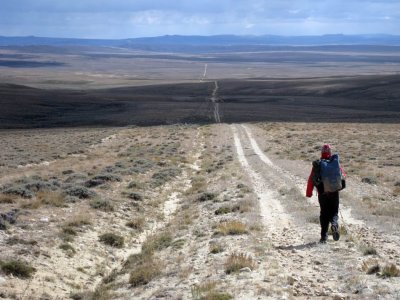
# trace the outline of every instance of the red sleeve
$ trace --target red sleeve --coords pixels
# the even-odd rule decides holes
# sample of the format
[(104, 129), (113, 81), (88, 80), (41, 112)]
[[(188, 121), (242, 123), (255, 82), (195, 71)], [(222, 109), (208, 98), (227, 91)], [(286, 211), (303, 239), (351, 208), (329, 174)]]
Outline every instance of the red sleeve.
[(312, 197), (314, 187), (312, 179), (313, 173), (314, 175), (314, 170), (312, 169), (311, 173), (308, 179), (306, 193), (306, 197)]
[(342, 166), (340, 164), (341, 171), (344, 178), (346, 178), (347, 175), (346, 174)]

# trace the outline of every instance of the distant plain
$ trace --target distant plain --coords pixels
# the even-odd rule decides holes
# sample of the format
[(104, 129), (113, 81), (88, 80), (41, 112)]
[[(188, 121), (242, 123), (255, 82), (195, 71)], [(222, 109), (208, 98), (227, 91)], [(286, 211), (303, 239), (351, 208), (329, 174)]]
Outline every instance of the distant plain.
[(217, 98), (222, 122), (267, 121), (369, 122), (384, 122), (397, 123), (400, 119), (400, 51), (400, 47), (354, 46), (295, 47), (252, 47), (249, 51), (240, 46), (212, 52), (202, 51), (189, 53), (179, 52), (160, 52), (111, 47), (12, 46), (0, 48), (0, 98), (3, 106), (0, 115), (0, 128), (19, 128), (97, 126), (154, 125), (177, 123), (214, 123), (211, 96), (216, 80), (219, 86)]

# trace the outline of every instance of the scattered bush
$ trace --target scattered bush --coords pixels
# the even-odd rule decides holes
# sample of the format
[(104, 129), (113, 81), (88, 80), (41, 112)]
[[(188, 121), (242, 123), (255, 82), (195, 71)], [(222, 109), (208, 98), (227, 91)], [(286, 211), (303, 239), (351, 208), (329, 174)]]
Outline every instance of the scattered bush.
[(72, 256), (76, 253), (76, 251), (73, 246), (68, 243), (64, 243), (60, 245), (59, 248), (63, 250), (67, 253), (67, 255), (71, 257)]
[(378, 182), (377, 178), (372, 176), (368, 176), (368, 177), (361, 178), (363, 179), (361, 181), (368, 184), (374, 185), (378, 184)]
[(0, 262), (1, 269), (4, 273), (9, 275), (10, 274), (19, 278), (29, 278), (33, 275), (32, 274), (37, 270), (31, 266), (27, 263), (22, 261), (16, 260), (9, 260), (5, 262)]
[(213, 200), (218, 196), (214, 193), (208, 192), (204, 192), (206, 193), (202, 193), (198, 198), (198, 201), (202, 202), (212, 200)]
[(143, 199), (143, 195), (139, 193), (135, 192), (130, 193), (128, 194), (128, 198), (132, 199), (136, 201), (142, 201)]
[(232, 212), (232, 208), (228, 206), (223, 206), (221, 207), (216, 210), (215, 211), (215, 215), (218, 215), (227, 214), (231, 212)]
[(246, 267), (250, 268), (252, 271), (255, 267), (255, 264), (251, 256), (249, 256), (243, 253), (232, 253), (228, 258), (225, 264), (225, 272), (228, 274), (235, 273)]
[(154, 173), (152, 177), (153, 181), (153, 185), (157, 187), (158, 186), (160, 186), (164, 184), (168, 181), (180, 175), (182, 171), (180, 168), (167, 168), (162, 170), (161, 170), (158, 172)]
[(114, 208), (111, 202), (107, 199), (106, 199), (97, 198), (90, 201), (89, 204), (92, 208), (101, 210), (107, 212), (114, 211)]
[(155, 278), (160, 275), (161, 271), (160, 265), (156, 262), (154, 262), (152, 258), (150, 260), (142, 262), (139, 264), (130, 272), (129, 283), (134, 287), (145, 285)]
[(83, 186), (70, 186), (65, 188), (65, 193), (70, 196), (76, 197), (80, 199), (84, 199), (91, 198), (95, 197), (97, 194), (93, 191), (92, 191), (87, 188)]
[(104, 233), (106, 234), (102, 234), (99, 238), (99, 241), (104, 243), (105, 244), (112, 246), (112, 247), (121, 248), (124, 246), (124, 239), (123, 237), (113, 233)]
[(172, 236), (170, 232), (163, 232), (152, 236), (148, 237), (146, 241), (143, 243), (142, 250), (143, 253), (154, 253), (155, 251), (159, 251), (163, 249), (167, 248), (171, 245), (173, 240)]
[(15, 186), (17, 187), (10, 187), (4, 190), (3, 193), (3, 194), (10, 195), (14, 195), (19, 196), (23, 198), (30, 198), (34, 197), (34, 193), (24, 187), (20, 186)]
[(107, 174), (100, 174), (93, 177), (93, 180), (101, 180), (105, 182), (105, 181), (116, 182), (120, 182), (122, 181), (121, 177), (118, 176), (113, 174), (105, 173)]
[(220, 253), (224, 251), (224, 249), (223, 245), (216, 243), (214, 243), (210, 245), (210, 253), (215, 254)]
[(11, 237), (5, 242), (9, 245), (14, 245), (18, 244), (25, 245), (36, 245), (39, 243), (35, 240), (26, 240), (15, 237)]
[(364, 246), (362, 250), (363, 254), (364, 255), (377, 255), (377, 252), (375, 248), (371, 246), (365, 246), (365, 248)]
[(144, 217), (140, 217), (133, 220), (127, 222), (126, 225), (127, 226), (133, 229), (141, 231), (143, 230), (145, 222), (145, 218)]

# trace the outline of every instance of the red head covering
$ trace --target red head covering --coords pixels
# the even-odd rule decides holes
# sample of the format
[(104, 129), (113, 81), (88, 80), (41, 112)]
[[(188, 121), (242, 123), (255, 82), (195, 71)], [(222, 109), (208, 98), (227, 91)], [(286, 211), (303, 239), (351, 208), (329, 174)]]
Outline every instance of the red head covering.
[(329, 144), (324, 144), (321, 149), (321, 158), (324, 159), (328, 159), (330, 158), (332, 153), (331, 150), (331, 145)]

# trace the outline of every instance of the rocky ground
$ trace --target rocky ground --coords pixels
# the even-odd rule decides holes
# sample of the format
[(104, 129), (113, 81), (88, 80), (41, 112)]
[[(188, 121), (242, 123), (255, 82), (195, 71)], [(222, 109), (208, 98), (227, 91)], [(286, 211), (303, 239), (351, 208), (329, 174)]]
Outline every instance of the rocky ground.
[[(102, 137), (101, 141), (86, 144), (77, 154), (59, 153), (52, 148), (48, 162), (19, 167), (10, 162), (1, 166), (0, 191), (0, 268), (0, 298), (9, 299), (306, 299), (323, 297), (338, 299), (396, 299), (400, 294), (399, 212), (398, 175), (386, 176), (397, 170), (399, 157), (378, 149), (376, 143), (384, 143), (398, 152), (392, 140), (400, 131), (397, 125), (378, 125), (380, 141), (369, 140), (376, 159), (362, 161), (349, 155), (349, 148), (366, 143), (365, 131), (372, 132), (373, 125), (345, 125), (354, 142), (336, 147), (341, 153), (346, 152), (341, 164), (349, 170), (348, 187), (342, 194), (341, 209), (341, 239), (335, 243), (330, 236), (328, 244), (319, 244), (318, 204), (316, 196), (310, 199), (304, 198), (306, 182), (311, 167), (310, 159), (319, 154), (317, 146), (328, 140), (316, 135), (306, 135), (315, 124), (260, 123), (256, 124), (219, 124), (207, 126), (173, 126), (115, 129), (106, 137), (90, 133), (96, 137)], [(331, 138), (334, 147), (344, 131), (340, 127)], [(391, 162), (390, 166), (383, 164), (379, 153)], [(311, 140), (299, 146), (306, 136)], [(361, 164), (364, 171), (356, 171)], [(377, 177), (377, 168), (383, 175)]]

